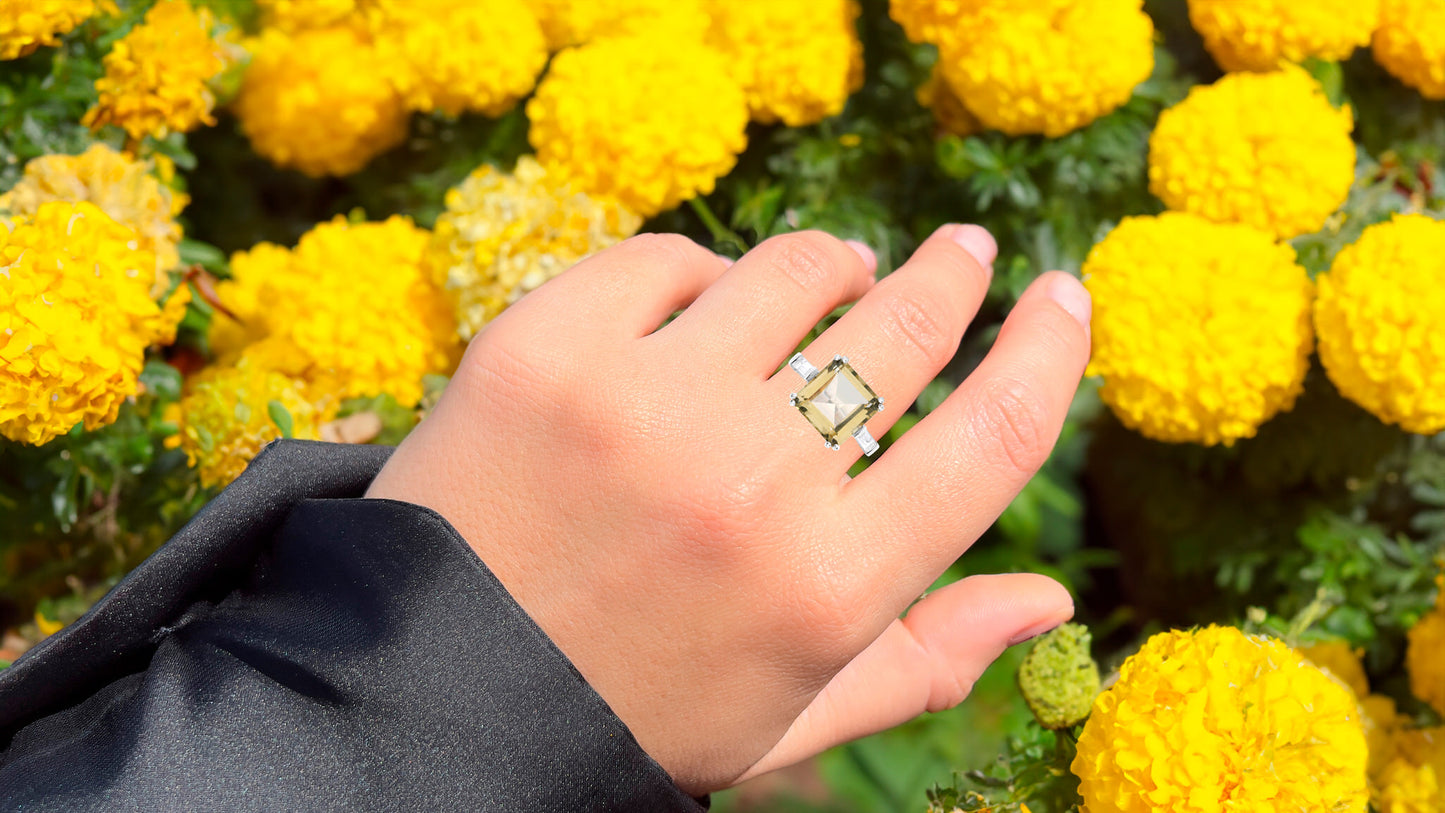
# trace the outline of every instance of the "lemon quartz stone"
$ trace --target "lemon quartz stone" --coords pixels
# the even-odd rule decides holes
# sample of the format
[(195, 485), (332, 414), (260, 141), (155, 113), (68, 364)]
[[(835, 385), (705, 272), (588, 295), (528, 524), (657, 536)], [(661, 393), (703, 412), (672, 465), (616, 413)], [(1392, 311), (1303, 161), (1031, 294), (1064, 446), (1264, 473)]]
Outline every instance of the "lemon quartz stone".
[(844, 358), (835, 358), (798, 391), (795, 405), (831, 447), (837, 448), (841, 439), (850, 436), (881, 409), (881, 399)]

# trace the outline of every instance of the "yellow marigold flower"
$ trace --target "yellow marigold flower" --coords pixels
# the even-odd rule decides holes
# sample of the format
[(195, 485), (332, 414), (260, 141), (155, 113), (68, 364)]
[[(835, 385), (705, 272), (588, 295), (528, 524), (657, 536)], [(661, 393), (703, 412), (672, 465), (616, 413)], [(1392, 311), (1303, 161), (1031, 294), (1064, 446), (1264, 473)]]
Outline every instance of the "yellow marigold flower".
[(1367, 800), (1366, 744), (1356, 701), (1347, 689), (1327, 677), (1280, 641), (1247, 635), (1235, 628), (1213, 626), (1197, 631), (1156, 634), (1122, 665), (1118, 683), (1100, 695), (1079, 739), (1072, 771), (1079, 777), (1084, 813), (1200, 813), (1222, 811), (1364, 811)]
[(1398, 752), (1397, 733), (1406, 719), (1398, 713), (1395, 701), (1388, 696), (1373, 694), (1361, 698), (1360, 702), (1369, 753), (1369, 775), (1373, 783), (1378, 784), (1379, 777), (1386, 766), (1395, 759)]
[(978, 133), (983, 129), (981, 124), (956, 95), (952, 88), (942, 76), (936, 63), (928, 80), (915, 92), (918, 102), (932, 110), (937, 123), (945, 132), (964, 137)]
[(1367, 228), (1358, 241), (1340, 251), (1330, 271), (1319, 276), (1319, 298), (1315, 308), (1315, 324), (1319, 335), (1320, 357), (1330, 379), (1342, 394), (1384, 421), (1417, 433), (1432, 434), (1445, 429), (1445, 336), (1438, 327), (1445, 319), (1445, 293), (1437, 283), (1445, 271), (1445, 224), (1421, 215), (1409, 215)]
[(540, 25), (523, 0), (427, 0), (413, 3), (376, 37), (379, 48), (391, 63), (403, 66), (391, 78), (411, 109), (423, 111), (441, 110), (451, 115), (473, 110), (493, 117), (503, 114), (531, 91), (548, 55)]
[(211, 345), (225, 363), (239, 356), (261, 367), (306, 380), (314, 393), (341, 398), (389, 393), (406, 406), (415, 404), (422, 394), (422, 376), (450, 370), (456, 343), (451, 303), (421, 268), (429, 234), (404, 217), (393, 217), (383, 222), (353, 224), (340, 217), (311, 229), (292, 250), (264, 243), (232, 256), (232, 277), (216, 288), (222, 303), (241, 320), (242, 327), (220, 315), (212, 322)]
[(1380, 0), (1313, 0), (1306, 2), (1291, 0), (1189, 0), (1188, 9), (1192, 25), (1200, 33), (1207, 49), (1223, 69), (1230, 71), (1262, 71), (1275, 69), (1282, 61), (1301, 62), (1310, 57), (1333, 61), (1345, 60), (1358, 47), (1367, 45), (1379, 19)]
[(1363, 699), (1369, 696), (1369, 683), (1359, 653), (1343, 640), (1336, 639), (1321, 642), (1301, 648), (1300, 653), (1309, 661), (1350, 688), (1358, 698)]
[(187, 132), (201, 124), (212, 125), (215, 97), (208, 84), (238, 58), (237, 49), (223, 38), (213, 37), (215, 22), (208, 9), (194, 10), (186, 0), (161, 0), (147, 12), (143, 22), (117, 41), (104, 59), (105, 75), (94, 83), (100, 99), (86, 114), (82, 123), (95, 129), (111, 123), (121, 127), (135, 140), (147, 135), (160, 138), (171, 132)]
[(446, 195), (446, 210), (436, 223), (427, 257), (430, 276), (455, 300), (460, 336), (467, 340), (520, 297), (586, 257), (636, 233), (642, 219), (615, 202), (576, 193), (545, 171), (531, 156), (523, 156), (510, 174), (484, 164)]
[(1313, 286), (1291, 247), (1250, 226), (1217, 224), (1190, 214), (1170, 212), (1154, 217), (1128, 217), (1091, 251), (1082, 268), (1084, 280), (1094, 299), (1093, 354), (1088, 372), (1105, 378), (1100, 395), (1124, 424), (1156, 440), (1214, 445), (1253, 436), (1262, 422), (1292, 407), (1302, 388), (1313, 344), (1310, 317)]
[(1403, 759), (1396, 759), (1385, 768), (1380, 779), (1379, 788), (1375, 801), (1375, 808), (1382, 813), (1438, 813), (1445, 808), (1445, 790), (1431, 765), (1416, 766)]
[(695, 41), (703, 39), (710, 24), (709, 15), (704, 11), (701, 0), (534, 0), (531, 5), (541, 25), (550, 50), (556, 51), (569, 46), (583, 44), (597, 38), (647, 34), (668, 36)]
[(183, 308), (161, 307), (149, 296), (156, 259), (140, 247), (136, 235), (90, 203), (48, 202), (40, 205), (33, 215), (17, 216), (0, 235), (0, 435), (19, 442), (40, 445), (80, 424), (91, 430), (115, 421), (121, 403), (135, 393), (147, 346), (171, 341)]
[(854, 0), (775, 0), (768, 2), (741, 3), (730, 0), (709, 0), (714, 23), (710, 42), (726, 56), (747, 97), (753, 118), (764, 123), (780, 121), (792, 127), (807, 125), (841, 112), (850, 94), (861, 86), (863, 78), (863, 52), (855, 27), (860, 8)]
[(1429, 766), (1434, 769), (1437, 777), (1445, 777), (1445, 725), (1427, 728), (1409, 728), (1403, 726), (1397, 729), (1395, 741), (1398, 756), (1413, 765), (1420, 766)]
[(941, 69), (958, 96), (985, 125), (1012, 134), (1040, 133), (1056, 137), (1085, 125), (1123, 105), (1153, 70), (1153, 24), (1142, 9), (1142, 0), (1081, 0), (1064, 3), (1059, 0), (1035, 0), (1018, 6), (989, 4), (973, 19), (974, 31), (988, 31), (987, 36), (960, 37), (939, 43)]
[(86, 20), (102, 11), (113, 13), (117, 10), (111, 0), (0, 0), (0, 60), (8, 60), (27, 55), (42, 46), (54, 46), (58, 44), (58, 37), (67, 33)]
[(1376, 62), (1405, 84), (1416, 89), (1426, 98), (1445, 99), (1445, 5), (1436, 0), (1382, 0), (1379, 25), (1373, 36), (1373, 54)]
[(1195, 86), (1184, 101), (1163, 112), (1150, 139), (1149, 160), (1150, 190), (1172, 209), (1189, 212), (1220, 222), (1239, 222), (1267, 230), (1284, 239), (1318, 230), (1345, 200), (1353, 180), (1356, 151), (1350, 135), (1354, 123), (1349, 109), (1339, 110), (1329, 104), (1317, 82), (1300, 68), (1265, 74), (1232, 73), (1210, 86)]
[(349, 25), (368, 32), (384, 19), (402, 14), (410, 0), (258, 0), (257, 5), (260, 11), (263, 28), (273, 28), (288, 33), (327, 28), (337, 25)]
[(557, 55), (526, 109), (531, 125), (529, 137), (540, 163), (585, 194), (612, 197), (643, 216), (652, 216), (696, 195), (712, 192), (717, 178), (729, 173), (746, 144), (748, 105), (742, 89), (730, 75), (726, 59), (708, 46), (651, 35), (600, 39)]
[(206, 368), (167, 417), (178, 425), (179, 432), (167, 442), (184, 450), (191, 466), (197, 468), (201, 484), (208, 487), (224, 487), (242, 473), (249, 462), (268, 443), (286, 435), (276, 420), (287, 422), (290, 437), (315, 440), (320, 438), (320, 425), (334, 409), (314, 404), (305, 382), (244, 359), (238, 365)]
[[(954, 45), (958, 40), (977, 30), (978, 17), (985, 8), (1007, 7), (1007, 0), (890, 0), (889, 7), (890, 16), (903, 28), (907, 37), (914, 42), (929, 43), (942, 47)], [(1032, 1), (1018, 4), (1019, 11), (1034, 5)]]
[(142, 249), (153, 253), (156, 259), (155, 278), (151, 293), (158, 296), (171, 286), (168, 272), (179, 264), (178, 245), (182, 237), (182, 228), (174, 219), (189, 201), (187, 196), (164, 185), (152, 175), (148, 163), (131, 158), (98, 141), (80, 155), (47, 155), (28, 161), (21, 180), (8, 192), (0, 196), (0, 221), (8, 214), (21, 215), (33, 214), (41, 204), (51, 201), (90, 201), (112, 218), (135, 231)]
[(391, 74), (365, 36), (349, 28), (332, 28), (289, 35), (271, 29), (251, 44), (252, 60), (246, 71), (234, 107), (242, 128), (256, 151), (278, 166), (299, 170), (311, 176), (348, 175), (360, 169), (375, 156), (400, 144), (407, 135), (408, 115), (405, 104), (390, 81)]
[(1433, 707), (1439, 713), (1445, 716), (1445, 575), (1437, 578), (1439, 593), (1436, 608), (1420, 619), (1408, 633), (1408, 645), (1406, 661), (1413, 693)]

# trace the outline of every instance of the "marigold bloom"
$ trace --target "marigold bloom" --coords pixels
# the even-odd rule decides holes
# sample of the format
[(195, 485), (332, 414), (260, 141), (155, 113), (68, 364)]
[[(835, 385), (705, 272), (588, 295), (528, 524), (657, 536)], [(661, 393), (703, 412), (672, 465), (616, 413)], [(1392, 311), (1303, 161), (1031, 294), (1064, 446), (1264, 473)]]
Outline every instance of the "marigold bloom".
[(491, 116), (501, 115), (532, 90), (537, 76), (547, 61), (548, 51), (537, 19), (522, 0), (427, 0), (413, 3), (376, 36), (376, 42), (388, 63), (400, 66), (391, 79), (411, 109), (422, 111), (441, 110), (452, 116), (471, 110)]
[(935, 63), (928, 80), (916, 92), (916, 98), (920, 104), (932, 110), (936, 122), (945, 132), (966, 137), (980, 132), (983, 128), (980, 122), (965, 106), (942, 75)]
[(82, 123), (93, 128), (115, 123), (136, 140), (148, 134), (159, 139), (171, 132), (188, 132), (201, 124), (212, 125), (215, 97), (208, 84), (239, 56), (234, 46), (212, 35), (216, 23), (208, 9), (194, 10), (186, 0), (161, 0), (147, 12), (143, 22), (117, 41), (104, 59), (105, 75), (94, 83), (100, 99), (86, 114)]
[(348, 175), (360, 169), (375, 156), (402, 143), (407, 134), (408, 114), (403, 100), (389, 80), (390, 73), (365, 35), (345, 27), (303, 32), (292, 36), (270, 29), (250, 45), (254, 57), (246, 70), (234, 109), (255, 151), (278, 166), (299, 170), (311, 176)]
[(1429, 704), (1440, 714), (1445, 715), (1445, 575), (1436, 579), (1439, 590), (1436, 607), (1419, 620), (1408, 633), (1408, 645), (1406, 663), (1410, 678), (1412, 693)]
[(861, 86), (863, 78), (863, 52), (855, 27), (859, 9), (855, 0), (774, 0), (770, 2), (737, 3), (730, 0), (710, 0), (713, 23), (710, 42), (725, 55), (737, 79), (746, 92), (753, 119), (763, 122), (780, 122), (793, 127), (810, 124), (841, 112), (850, 94)]
[(224, 487), (242, 473), (249, 462), (269, 442), (285, 436), (272, 413), (284, 410), (291, 437), (313, 440), (320, 439), (320, 423), (327, 418), (327, 409), (312, 402), (306, 383), (244, 359), (238, 365), (206, 368), (191, 385), (188, 391), (166, 416), (178, 425), (178, 433), (167, 440), (167, 445), (182, 448), (192, 468), (196, 468), (203, 487)]
[(224, 364), (239, 357), (262, 367), (308, 381), (314, 396), (350, 397), (389, 394), (405, 405), (414, 405), (422, 394), (422, 376), (450, 370), (456, 342), (451, 303), (422, 271), (422, 257), (430, 235), (406, 218), (395, 216), (383, 222), (353, 224), (340, 217), (311, 229), (292, 250), (265, 243), (232, 256), (232, 277), (216, 288), (222, 303), (241, 320), (241, 326), (219, 314), (213, 322), (210, 341)]
[(1156, 634), (1122, 665), (1118, 683), (1100, 695), (1079, 739), (1072, 771), (1079, 777), (1084, 813), (1204, 813), (1224, 810), (1261, 811), (1269, 810), (1364, 811), (1367, 802), (1366, 747), (1358, 707), (1352, 694), (1279, 641), (1248, 635), (1234, 628), (1213, 626), (1200, 630)]
[(987, 31), (989, 35), (947, 38), (939, 42), (941, 70), (960, 99), (987, 126), (1012, 134), (1040, 133), (1056, 137), (1083, 126), (1123, 105), (1153, 70), (1153, 24), (1142, 8), (1142, 0), (1080, 0), (1066, 3), (1055, 0), (1034, 0), (1020, 5), (987, 3), (970, 22), (973, 31)]
[(1192, 25), (1201, 35), (1207, 49), (1221, 67), (1228, 71), (1261, 71), (1275, 69), (1282, 61), (1301, 62), (1310, 57), (1333, 61), (1344, 60), (1358, 47), (1367, 45), (1379, 19), (1380, 0), (1313, 0), (1306, 2), (1291, 0), (1189, 0), (1188, 9)]
[(1407, 718), (1399, 714), (1394, 699), (1384, 695), (1373, 694), (1360, 698), (1369, 755), (1369, 776), (1376, 785), (1383, 770), (1398, 754), (1397, 736), (1400, 728)]
[(529, 138), (540, 163), (585, 194), (612, 197), (643, 216), (654, 215), (698, 194), (711, 193), (717, 179), (731, 170), (746, 144), (748, 105), (743, 91), (730, 74), (725, 58), (705, 45), (650, 36), (602, 38), (558, 54), (526, 109), (531, 123)]
[(1369, 682), (1359, 655), (1346, 641), (1336, 639), (1317, 643), (1300, 649), (1300, 654), (1313, 664), (1339, 680), (1348, 687), (1362, 700), (1369, 695)]
[(1403, 759), (1395, 759), (1382, 772), (1374, 806), (1382, 813), (1437, 813), (1445, 808), (1445, 790), (1431, 765), (1414, 765)]
[(8, 60), (27, 55), (42, 46), (54, 46), (58, 44), (58, 37), (69, 32), (86, 20), (103, 10), (113, 13), (117, 10), (110, 0), (0, 0), (0, 60)]
[(1445, 99), (1445, 5), (1435, 0), (1382, 0), (1379, 25), (1373, 36), (1373, 54), (1376, 62), (1405, 84), (1418, 90), (1423, 96), (1433, 99)]
[(429, 272), (436, 284), (444, 288), (455, 303), (460, 336), (467, 340), (517, 299), (586, 257), (636, 233), (642, 219), (614, 201), (589, 197), (574, 191), (547, 173), (531, 156), (523, 156), (510, 174), (484, 164), (446, 194), (446, 210), (436, 223), (427, 257)]
[(1421, 215), (1397, 216), (1389, 222), (1368, 227), (1358, 241), (1339, 252), (1330, 271), (1319, 276), (1319, 299), (1315, 307), (1315, 323), (1319, 337), (1320, 357), (1327, 374), (1342, 394), (1386, 422), (1416, 433), (1431, 434), (1445, 429), (1445, 334), (1438, 328), (1445, 320), (1445, 293), (1437, 283), (1445, 273), (1445, 224)]
[(612, 37), (644, 34), (696, 41), (703, 39), (710, 25), (710, 18), (703, 8), (703, 0), (535, 0), (530, 4), (542, 27), (550, 49), (556, 51), (569, 46), (584, 44), (600, 37)]
[(91, 430), (115, 421), (121, 403), (135, 393), (147, 346), (171, 341), (185, 305), (184, 289), (163, 309), (150, 296), (155, 257), (141, 248), (134, 232), (89, 203), (46, 202), (31, 215), (17, 216), (0, 235), (0, 434), (17, 442), (41, 445), (81, 424)]
[(263, 28), (273, 28), (289, 33), (326, 28), (338, 25), (348, 25), (368, 32), (383, 19), (403, 13), (409, 0), (257, 0)]
[(1316, 231), (1345, 200), (1353, 180), (1356, 152), (1350, 134), (1354, 124), (1350, 110), (1331, 107), (1317, 82), (1300, 68), (1265, 74), (1230, 74), (1211, 86), (1195, 86), (1184, 101), (1163, 112), (1150, 139), (1149, 160), (1150, 190), (1171, 209), (1190, 212), (1216, 221), (1243, 223), (1268, 230), (1284, 239)]
[(1277, 243), (1269, 234), (1246, 226), (1214, 223), (1186, 213), (1165, 213), (1156, 217), (1128, 217), (1091, 251), (1083, 266), (1083, 278), (1094, 299), (1093, 354), (1088, 371), (1105, 379), (1100, 395), (1124, 424), (1156, 440), (1214, 445), (1253, 436), (1260, 425), (1274, 415), (1291, 408), (1302, 389), (1313, 344), (1310, 317), (1313, 286), (1290, 246)]
[(156, 257), (155, 280), (150, 293), (158, 295), (170, 287), (169, 271), (179, 264), (178, 245), (182, 237), (181, 227), (174, 219), (188, 203), (188, 196), (164, 185), (153, 176), (149, 164), (132, 158), (98, 141), (80, 155), (47, 155), (28, 161), (21, 181), (0, 197), (0, 221), (8, 214), (31, 215), (41, 204), (52, 201), (87, 201), (94, 204), (119, 223), (135, 231), (142, 248)]
[[(1007, 7), (1009, 0), (889, 0), (889, 14), (904, 30), (905, 34), (911, 41), (919, 43), (930, 43), (941, 47), (954, 45), (961, 38), (969, 36), (969, 31), (977, 31), (978, 17), (985, 8)], [(1038, 3), (1030, 1), (1017, 4), (1016, 9), (1022, 11), (1035, 7)]]

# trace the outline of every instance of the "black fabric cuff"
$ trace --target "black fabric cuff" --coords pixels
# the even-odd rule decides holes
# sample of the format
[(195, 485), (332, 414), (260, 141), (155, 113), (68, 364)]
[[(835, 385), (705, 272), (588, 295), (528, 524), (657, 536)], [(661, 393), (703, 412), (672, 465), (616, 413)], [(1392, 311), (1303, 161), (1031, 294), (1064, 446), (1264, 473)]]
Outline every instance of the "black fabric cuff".
[(269, 446), (240, 479), (79, 621), (0, 674), (0, 806), (65, 810), (193, 807), (221, 809), (477, 810), (492, 811), (701, 810), (640, 747), (624, 725), (442, 517), (427, 509), (401, 502), (359, 499), (390, 450), (288, 441)]

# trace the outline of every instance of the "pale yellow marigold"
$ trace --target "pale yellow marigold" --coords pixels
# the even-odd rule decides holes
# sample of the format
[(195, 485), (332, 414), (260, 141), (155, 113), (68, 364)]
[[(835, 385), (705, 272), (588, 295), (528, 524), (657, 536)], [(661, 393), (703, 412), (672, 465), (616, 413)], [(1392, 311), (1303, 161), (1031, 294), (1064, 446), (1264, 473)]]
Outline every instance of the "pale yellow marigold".
[(709, 41), (724, 55), (747, 95), (753, 119), (768, 123), (779, 121), (791, 127), (807, 125), (841, 112), (850, 94), (861, 86), (863, 78), (863, 52), (855, 27), (860, 8), (854, 0), (772, 0), (768, 2), (735, 2), (731, 0), (709, 0), (714, 23)]
[(102, 11), (115, 13), (116, 8), (111, 0), (0, 0), (0, 60), (8, 60), (27, 55), (42, 46), (58, 45), (58, 37), (67, 33), (86, 20)]
[(558, 54), (527, 107), (531, 143), (540, 162), (583, 193), (616, 198), (633, 211), (648, 217), (715, 188), (716, 179), (728, 173), (745, 147), (748, 106), (744, 93), (730, 73), (725, 57), (706, 46), (652, 35), (600, 39)]
[(1445, 575), (1436, 579), (1439, 592), (1435, 609), (1423, 616), (1409, 631), (1406, 661), (1413, 693), (1433, 707), (1439, 713), (1445, 716)]
[(223, 36), (214, 36), (216, 22), (208, 9), (194, 10), (187, 0), (161, 0), (147, 12), (143, 22), (117, 41), (104, 59), (105, 75), (94, 83), (100, 99), (86, 114), (82, 122), (95, 129), (110, 123), (121, 127), (136, 140), (148, 134), (159, 139), (171, 132), (187, 132), (202, 124), (213, 125), (215, 98), (209, 84), (240, 56), (238, 49)]
[(377, 155), (400, 144), (406, 137), (409, 117), (403, 100), (389, 80), (392, 74), (364, 35), (348, 28), (330, 28), (289, 36), (273, 28), (251, 43), (252, 60), (245, 73), (234, 109), (255, 151), (280, 167), (296, 169), (312, 176), (347, 175), (357, 171)]
[(191, 385), (183, 398), (167, 414), (167, 418), (178, 425), (178, 433), (167, 441), (167, 445), (182, 448), (191, 466), (197, 469), (202, 486), (222, 487), (234, 480), (267, 443), (285, 436), (274, 418), (288, 419), (281, 412), (289, 416), (290, 437), (315, 440), (320, 438), (320, 425), (334, 409), (334, 403), (319, 405), (314, 402), (305, 382), (244, 359), (238, 365), (206, 368)]
[(1290, 410), (1302, 389), (1313, 344), (1310, 317), (1313, 286), (1290, 246), (1278, 243), (1266, 232), (1236, 224), (1217, 224), (1189, 214), (1168, 212), (1156, 217), (1128, 217), (1089, 253), (1082, 270), (1085, 284), (1093, 296), (1093, 354), (1088, 371), (1105, 379), (1100, 395), (1124, 424), (1155, 440), (1213, 445), (1253, 436), (1260, 425), (1279, 412)]
[(1301, 62), (1309, 58), (1337, 61), (1347, 59), (1357, 47), (1367, 45), (1379, 19), (1380, 0), (1217, 0), (1188, 0), (1190, 22), (1203, 38), (1205, 46), (1221, 67), (1229, 71), (1274, 69), (1282, 62)]
[(1379, 25), (1373, 36), (1373, 54), (1376, 61), (1390, 73), (1428, 98), (1445, 100), (1445, 4), (1437, 0), (1382, 0)]
[(222, 282), (217, 289), (221, 302), (241, 320), (242, 327), (219, 313), (213, 321), (211, 343), (224, 364), (238, 357), (311, 383), (314, 394), (340, 398), (388, 394), (409, 407), (421, 397), (423, 375), (450, 371), (456, 343), (451, 303), (421, 268), (429, 234), (404, 217), (393, 217), (381, 223), (351, 223), (340, 217), (311, 229), (292, 250), (264, 244), (232, 256), (232, 279)]
[(642, 219), (614, 201), (590, 197), (574, 191), (551, 176), (530, 156), (523, 156), (510, 174), (484, 164), (446, 195), (446, 210), (436, 223), (427, 257), (429, 272), (455, 302), (460, 335), (467, 340), (517, 299), (586, 257), (636, 233)]
[(1142, 0), (1036, 0), (1020, 5), (986, 5), (971, 23), (978, 34), (939, 43), (942, 72), (958, 96), (985, 125), (1012, 134), (1040, 133), (1056, 137), (1083, 126), (1123, 105), (1153, 70), (1153, 24), (1142, 9)]
[(1293, 67), (1268, 74), (1241, 73), (1228, 75), (1211, 86), (1196, 86), (1184, 101), (1163, 112), (1150, 139), (1149, 160), (1150, 190), (1171, 209), (1190, 212), (1216, 221), (1245, 223), (1286, 238), (1317, 231), (1345, 200), (1353, 180), (1356, 152), (1350, 134), (1354, 124), (1350, 111), (1332, 107), (1317, 82), (1301, 69)]
[(136, 235), (90, 203), (47, 202), (30, 215), (16, 217), (0, 233), (0, 435), (24, 443), (40, 445), (80, 424), (91, 430), (115, 421), (122, 401), (135, 394), (147, 346), (171, 341), (185, 305), (184, 287), (164, 309), (151, 298), (150, 289), (154, 274), (155, 256), (140, 248)]
[(1358, 651), (1352, 648), (1347, 641), (1336, 639), (1313, 644), (1301, 648), (1300, 653), (1313, 664), (1339, 680), (1348, 687), (1362, 700), (1369, 696), (1369, 683)]
[(8, 192), (0, 196), (0, 221), (8, 215), (32, 215), (42, 203), (53, 201), (90, 201), (120, 223), (135, 231), (142, 249), (153, 253), (156, 259), (155, 280), (151, 292), (156, 296), (170, 288), (169, 271), (179, 264), (178, 246), (182, 236), (182, 229), (175, 219), (188, 202), (187, 196), (164, 185), (153, 175), (150, 164), (116, 151), (107, 144), (96, 142), (80, 155), (46, 155), (27, 162), (22, 179)]
[(1416, 433), (1432, 434), (1445, 429), (1445, 332), (1439, 328), (1445, 321), (1445, 291), (1438, 282), (1445, 277), (1445, 224), (1421, 215), (1407, 215), (1367, 228), (1358, 241), (1339, 252), (1330, 271), (1319, 276), (1319, 298), (1315, 308), (1315, 324), (1319, 338), (1320, 358), (1332, 382), (1342, 394), (1386, 422)]
[(936, 63), (927, 81), (916, 90), (916, 97), (919, 103), (933, 111), (935, 120), (943, 131), (960, 136), (968, 136), (980, 132), (983, 128), (980, 122), (966, 107), (940, 73)]
[(1235, 628), (1214, 626), (1191, 632), (1174, 631), (1155, 635), (1121, 666), (1118, 683), (1100, 695), (1080, 737), (1072, 771), (1079, 777), (1084, 813), (1216, 813), (1220, 811), (1364, 811), (1367, 800), (1366, 745), (1357, 704), (1351, 693), (1278, 640), (1247, 635)]
[(416, 0), (379, 32), (375, 40), (387, 63), (399, 66), (391, 79), (411, 109), (422, 111), (440, 110), (454, 116), (470, 110), (492, 116), (500, 116), (531, 91), (548, 55), (540, 25), (523, 0)]
[(649, 34), (697, 41), (704, 37), (710, 24), (710, 17), (703, 7), (703, 0), (534, 0), (530, 4), (541, 25), (550, 49), (556, 51), (568, 46), (583, 44), (597, 38)]

